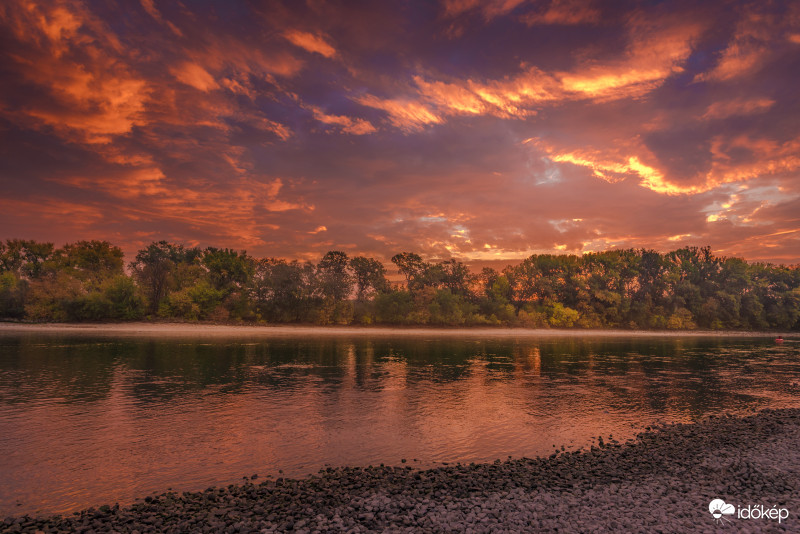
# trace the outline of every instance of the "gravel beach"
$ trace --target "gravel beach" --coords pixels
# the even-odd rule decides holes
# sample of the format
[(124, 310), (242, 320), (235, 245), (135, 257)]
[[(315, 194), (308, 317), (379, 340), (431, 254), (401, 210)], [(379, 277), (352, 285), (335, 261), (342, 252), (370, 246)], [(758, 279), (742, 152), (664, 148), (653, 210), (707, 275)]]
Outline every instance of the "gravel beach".
[[(626, 443), (618, 443), (610, 435), (588, 450), (555, 453), (548, 458), (516, 459), (485, 464), (447, 465), (424, 471), (403, 465), (359, 468), (329, 468), (305, 479), (251, 479), (242, 484), (191, 493), (165, 493), (128, 506), (101, 506), (64, 517), (10, 517), (0, 524), (1, 532), (262, 532), (285, 531), (312, 532), (516, 532), (527, 531), (594, 532), (718, 532), (727, 527), (738, 532), (800, 532), (800, 409), (766, 410), (744, 418), (730, 416), (712, 417), (695, 424), (669, 425), (645, 431)], [(736, 512), (715, 520), (708, 503), (718, 498), (735, 507)]]

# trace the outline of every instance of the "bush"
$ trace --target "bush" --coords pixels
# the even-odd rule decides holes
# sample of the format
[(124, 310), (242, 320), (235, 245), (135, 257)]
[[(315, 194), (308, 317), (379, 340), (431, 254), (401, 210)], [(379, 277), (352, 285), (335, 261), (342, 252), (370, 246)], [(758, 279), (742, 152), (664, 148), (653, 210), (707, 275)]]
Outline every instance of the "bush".
[(82, 307), (81, 301), (86, 298), (86, 292), (80, 280), (62, 272), (58, 272), (54, 275), (31, 282), (25, 307), (25, 318), (34, 321), (50, 321), (61, 322), (75, 319)]
[(536, 309), (533, 305), (527, 304), (517, 313), (517, 319), (520, 325), (527, 328), (549, 328), (549, 325), (546, 314)]
[(8, 272), (0, 274), (0, 318), (7, 318), (20, 319), (24, 317), (25, 313), (24, 302), (25, 304), (26, 283), (16, 278), (13, 273)]
[(552, 326), (558, 328), (569, 328), (573, 327), (580, 317), (579, 311), (564, 306), (560, 303), (555, 303), (546, 307), (548, 318), (548, 323)]
[(144, 315), (145, 302), (137, 287), (132, 279), (126, 276), (116, 276), (103, 284), (102, 289), (103, 296), (107, 303), (107, 316), (102, 316), (97, 318), (108, 318), (122, 320), (134, 320), (139, 319)]
[(679, 308), (670, 316), (667, 322), (667, 328), (673, 330), (692, 330), (697, 328), (697, 326), (690, 311), (685, 308)]
[(411, 294), (406, 291), (393, 291), (391, 292), (378, 294), (375, 298), (375, 311), (377, 321), (383, 323), (406, 324), (408, 323), (413, 310), (413, 300)]
[(451, 326), (462, 325), (468, 322), (473, 322), (475, 318), (477, 307), (466, 300), (463, 296), (454, 294), (449, 290), (436, 290), (428, 306), (429, 316), (429, 322), (432, 324), (449, 325)]

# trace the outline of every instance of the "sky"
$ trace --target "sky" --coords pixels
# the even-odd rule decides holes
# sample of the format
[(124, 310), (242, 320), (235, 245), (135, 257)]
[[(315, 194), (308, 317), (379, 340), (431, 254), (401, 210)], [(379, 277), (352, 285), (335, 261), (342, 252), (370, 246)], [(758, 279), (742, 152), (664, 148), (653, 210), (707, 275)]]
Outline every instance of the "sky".
[(514, 263), (532, 254), (593, 252), (621, 248), (671, 249), (709, 245), (717, 255), (792, 264), (800, 264), (800, 2), (756, 1), (443, 0), (410, 2), (330, 1), (3, 0), (0, 13), (0, 239), (19, 238), (63, 243), (100, 238), (121, 246), (128, 259), (153, 240), (243, 249), (254, 256), (317, 260), (329, 249), (386, 260), (399, 251), (414, 251), (432, 260), (453, 258), (473, 264)]

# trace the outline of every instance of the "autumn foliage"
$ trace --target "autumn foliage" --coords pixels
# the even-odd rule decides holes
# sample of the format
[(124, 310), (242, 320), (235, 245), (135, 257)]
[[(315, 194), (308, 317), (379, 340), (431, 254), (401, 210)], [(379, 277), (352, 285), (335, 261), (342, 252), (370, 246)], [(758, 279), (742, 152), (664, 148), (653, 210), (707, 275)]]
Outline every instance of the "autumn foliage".
[(538, 328), (583, 328), (800, 330), (800, 268), (747, 262), (742, 259), (715, 257), (708, 248), (687, 247), (663, 254), (652, 250), (618, 250), (580, 255), (534, 255), (501, 271), (486, 268), (475, 274), (459, 260), (429, 261), (412, 252), (401, 252), (390, 259), (399, 282), (389, 283), (386, 266), (375, 259), (330, 250), (317, 263), (250, 257), (246, 252), (214, 247), (202, 249), (159, 241), (139, 251), (126, 270), (121, 249), (105, 241), (81, 241), (56, 248), (52, 244), (9, 239), (0, 245), (0, 318), (8, 320), (46, 321), (119, 321), (149, 319), (269, 323), (440, 325), (502, 325)]

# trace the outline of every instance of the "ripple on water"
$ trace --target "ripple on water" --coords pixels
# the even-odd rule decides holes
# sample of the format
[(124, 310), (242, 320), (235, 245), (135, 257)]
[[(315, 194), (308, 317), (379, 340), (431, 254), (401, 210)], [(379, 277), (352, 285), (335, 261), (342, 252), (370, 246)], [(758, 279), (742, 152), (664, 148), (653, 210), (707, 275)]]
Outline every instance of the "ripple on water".
[(789, 385), (800, 380), (800, 346), (776, 347), (762, 339), (737, 338), (728, 340), (670, 339), (457, 340), (451, 339), (284, 339), (242, 343), (226, 340), (199, 343), (129, 339), (101, 342), (78, 338), (47, 343), (21, 338), (0, 340), (0, 469), (6, 482), (0, 485), (0, 514), (65, 512), (106, 502), (130, 502), (145, 494), (166, 489), (187, 490), (234, 482), (249, 474), (302, 476), (326, 465), (399, 464), (402, 457), (420, 468), (444, 462), (492, 461), (497, 458), (550, 454), (555, 446), (569, 449), (588, 446), (600, 435), (624, 440), (657, 421), (692, 421), (708, 414), (800, 405), (800, 393)]

